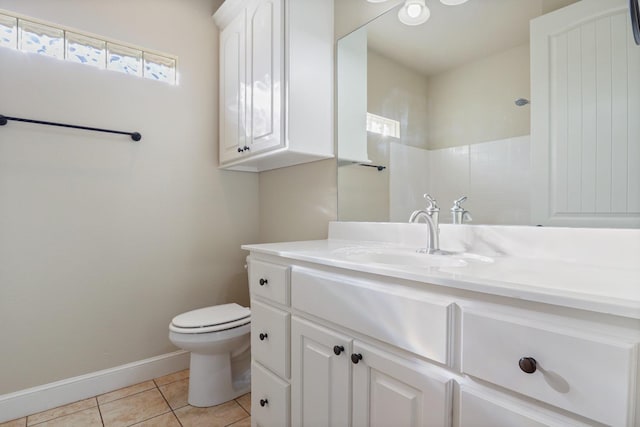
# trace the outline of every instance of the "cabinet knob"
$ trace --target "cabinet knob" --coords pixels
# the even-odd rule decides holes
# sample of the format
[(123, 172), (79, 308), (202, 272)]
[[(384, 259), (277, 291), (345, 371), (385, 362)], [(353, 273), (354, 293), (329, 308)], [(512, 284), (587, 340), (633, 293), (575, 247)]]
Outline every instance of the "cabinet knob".
[(264, 286), (264, 285), (268, 284), (268, 279), (261, 278), (259, 281), (260, 286)]
[(351, 359), (352, 363), (357, 364), (358, 364), (361, 359), (362, 361), (363, 356), (362, 355), (358, 353), (355, 353), (351, 355)]
[(268, 399), (261, 399), (259, 402), (261, 407), (266, 407), (264, 406), (268, 405)]
[(535, 372), (537, 368), (537, 363), (535, 359), (530, 357), (524, 357), (519, 360), (519, 366), (522, 371), (528, 374), (531, 374)]
[(261, 333), (259, 334), (259, 338), (262, 342), (263, 341), (268, 338), (268, 334), (266, 333)]
[(250, 151), (250, 147), (249, 146), (245, 146), (242, 148), (246, 151)]
[(245, 150), (244, 149), (239, 147), (237, 150), (240, 154), (241, 153)]
[(333, 351), (335, 355), (340, 355), (344, 350), (344, 348), (345, 347), (336, 345), (336, 346), (333, 347)]

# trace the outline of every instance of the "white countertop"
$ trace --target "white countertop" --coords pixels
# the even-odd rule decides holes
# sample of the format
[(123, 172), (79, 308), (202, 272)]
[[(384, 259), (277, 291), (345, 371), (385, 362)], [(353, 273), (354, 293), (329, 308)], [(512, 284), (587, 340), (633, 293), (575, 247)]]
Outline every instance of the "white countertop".
[[(587, 256), (573, 256), (570, 260), (563, 256), (540, 258), (505, 253), (478, 253), (490, 257), (492, 262), (468, 260), (464, 266), (444, 267), (429, 267), (353, 261), (344, 256), (345, 252), (358, 248), (369, 250), (377, 249), (404, 251), (408, 254), (415, 253), (415, 246), (409, 246), (404, 242), (348, 240), (332, 238), (330, 230), (330, 239), (326, 240), (263, 244), (241, 246), (245, 250), (328, 266), (427, 283), (435, 285), (533, 301), (640, 319), (640, 259), (632, 255), (629, 260), (638, 259), (636, 263), (607, 261), (596, 263)], [(469, 245), (465, 245), (465, 251), (477, 253), (469, 250)], [(459, 238), (452, 246), (460, 245)], [(471, 229), (476, 235), (479, 229)], [(527, 230), (526, 233), (541, 233)], [(636, 244), (634, 235), (631, 243)], [(584, 246), (585, 242), (581, 240), (580, 244)], [(531, 253), (537, 253), (532, 247)], [(517, 238), (522, 241), (522, 234)], [(442, 247), (448, 249), (443, 242)]]

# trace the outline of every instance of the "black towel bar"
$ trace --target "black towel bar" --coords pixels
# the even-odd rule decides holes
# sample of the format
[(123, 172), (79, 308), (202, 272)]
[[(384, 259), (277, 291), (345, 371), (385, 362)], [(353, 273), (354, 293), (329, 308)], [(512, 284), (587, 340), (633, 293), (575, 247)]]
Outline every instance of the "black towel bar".
[(359, 163), (360, 166), (371, 167), (371, 168), (375, 168), (379, 171), (386, 169), (386, 166), (378, 165), (367, 164), (363, 163)]
[(106, 129), (82, 126), (59, 123), (37, 120), (20, 118), (0, 115), (0, 126), (6, 125), (9, 120), (30, 123), (69, 128), (86, 130), (100, 132), (111, 133), (116, 134), (129, 135), (133, 141), (140, 141), (142, 137), (140, 133), (136, 132), (130, 132), (111, 130)]

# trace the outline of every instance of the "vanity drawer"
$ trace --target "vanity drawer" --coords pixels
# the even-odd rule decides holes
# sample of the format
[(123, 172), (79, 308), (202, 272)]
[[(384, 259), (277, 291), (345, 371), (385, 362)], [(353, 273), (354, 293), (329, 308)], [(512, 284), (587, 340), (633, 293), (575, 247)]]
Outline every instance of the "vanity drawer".
[[(502, 312), (492, 307), (485, 309), (462, 310), (462, 369), (465, 373), (603, 423), (616, 426), (631, 426), (633, 422), (632, 403), (635, 398), (635, 379), (637, 375), (637, 346), (631, 337), (627, 339), (590, 331), (592, 326), (570, 318), (544, 321), (524, 310)], [(534, 358), (535, 366), (520, 366), (520, 358)], [(533, 370), (532, 374), (524, 371)]]
[(257, 301), (252, 300), (251, 307), (251, 350), (254, 360), (258, 361), (277, 374), (284, 378), (289, 378), (290, 372), (290, 314), (283, 311)]
[(451, 354), (449, 350), (453, 333), (452, 328), (455, 306), (449, 298), (429, 294), (424, 291), (396, 285), (392, 285), (299, 267), (294, 267), (291, 273), (292, 291), (292, 307), (414, 353), (444, 364), (451, 364)]
[(282, 265), (268, 263), (249, 259), (249, 285), (251, 296), (258, 296), (272, 300), (283, 305), (289, 305), (289, 275), (290, 267)]
[(574, 419), (570, 419), (530, 403), (521, 401), (493, 390), (468, 388), (462, 385), (459, 391), (459, 406), (456, 427), (552, 427), (587, 427), (588, 425)]
[(290, 426), (290, 385), (274, 375), (258, 364), (254, 362), (252, 364), (252, 390), (251, 399), (252, 425), (256, 425), (255, 421), (260, 419), (260, 427), (286, 427)]

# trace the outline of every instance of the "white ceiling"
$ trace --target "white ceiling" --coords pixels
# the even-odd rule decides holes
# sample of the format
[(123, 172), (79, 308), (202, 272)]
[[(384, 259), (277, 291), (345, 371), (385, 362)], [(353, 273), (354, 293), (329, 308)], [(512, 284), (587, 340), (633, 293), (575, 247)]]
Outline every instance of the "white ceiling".
[(578, 0), (471, 0), (459, 6), (445, 6), (438, 0), (425, 0), (431, 11), (431, 18), (422, 25), (411, 27), (400, 23), (397, 17), (397, 7), (367, 24), (369, 48), (426, 75), (432, 75), (482, 57), (527, 43), (529, 39), (529, 22), (532, 18), (575, 2)]

